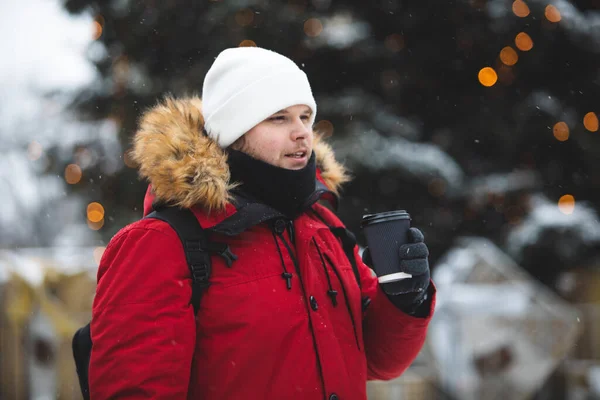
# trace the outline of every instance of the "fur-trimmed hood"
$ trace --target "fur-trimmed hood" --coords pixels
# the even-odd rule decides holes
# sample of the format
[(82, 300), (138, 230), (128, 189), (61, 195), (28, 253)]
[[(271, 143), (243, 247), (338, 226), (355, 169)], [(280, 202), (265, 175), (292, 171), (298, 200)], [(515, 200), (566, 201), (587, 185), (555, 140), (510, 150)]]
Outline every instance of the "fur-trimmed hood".
[[(200, 97), (191, 97), (179, 99), (167, 97), (162, 102), (145, 112), (140, 121), (138, 130), (135, 135), (131, 156), (138, 165), (140, 176), (148, 180), (152, 187), (156, 199), (165, 202), (187, 208), (198, 205), (207, 210), (222, 211), (231, 199), (230, 191), (235, 186), (231, 181), (226, 152), (215, 141), (203, 134), (204, 120), (202, 113), (202, 103)], [(331, 147), (316, 134), (313, 148), (316, 156), (318, 173), (323, 183), (337, 195), (342, 184), (348, 181), (349, 177), (344, 167), (336, 161)]]

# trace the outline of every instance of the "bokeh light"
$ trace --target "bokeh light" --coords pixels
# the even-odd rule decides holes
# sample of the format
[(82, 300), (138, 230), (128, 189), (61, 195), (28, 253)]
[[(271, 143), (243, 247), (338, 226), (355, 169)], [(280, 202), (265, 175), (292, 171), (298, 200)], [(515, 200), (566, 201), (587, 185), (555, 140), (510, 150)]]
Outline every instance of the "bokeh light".
[(531, 38), (528, 34), (524, 32), (521, 32), (516, 35), (515, 40), (515, 44), (518, 49), (522, 51), (528, 51), (532, 49), (533, 47), (533, 42)]
[(247, 39), (240, 42), (239, 47), (257, 47), (257, 44), (252, 40)]
[(551, 22), (556, 23), (560, 21), (561, 19), (561, 15), (559, 11), (556, 7), (552, 5), (547, 5), (549, 6), (546, 6), (544, 14), (547, 20)]
[(496, 72), (493, 68), (489, 67), (484, 67), (479, 71), (478, 76), (479, 81), (483, 86), (490, 87), (494, 85), (497, 81), (498, 77)]
[(70, 164), (65, 168), (64, 177), (65, 177), (65, 181), (69, 184), (75, 184), (79, 183), (82, 177), (82, 171), (80, 167), (76, 164)]
[(568, 125), (564, 122), (560, 121), (555, 124), (553, 128), (553, 134), (556, 139), (562, 142), (563, 142), (569, 139), (570, 134)]
[(512, 5), (512, 9), (514, 14), (519, 17), (527, 17), (530, 13), (529, 7), (527, 5), (524, 1), (520, 0), (515, 0)]
[(104, 219), (104, 212), (105, 214), (104, 208), (100, 203), (96, 202), (93, 202), (87, 205), (87, 220), (93, 223), (97, 223)]
[(569, 215), (573, 213), (575, 206), (575, 201), (574, 196), (567, 194), (568, 195), (564, 195), (559, 199), (558, 204), (559, 210), (564, 214)]
[(92, 34), (92, 38), (93, 40), (97, 40), (101, 37), (103, 30), (103, 28), (101, 24), (96, 20), (94, 20), (92, 30), (93, 30)]
[(599, 127), (599, 120), (597, 114), (593, 112), (588, 112), (584, 117), (583, 121), (584, 125), (585, 128), (589, 131), (594, 132), (598, 131)]
[(98, 40), (102, 35), (105, 24), (105, 20), (103, 16), (101, 15), (97, 15), (94, 19), (92, 26), (92, 39), (94, 40)]
[(333, 123), (327, 120), (320, 120), (313, 126), (313, 130), (320, 135), (325, 138), (331, 137), (333, 135), (334, 129)]
[(504, 64), (508, 66), (512, 66), (516, 64), (518, 60), (518, 55), (516, 51), (511, 47), (510, 46), (506, 46), (501, 50), (500, 55), (500, 59)]
[(304, 31), (307, 36), (312, 37), (316, 37), (320, 35), (323, 29), (323, 26), (320, 20), (316, 18), (309, 18), (304, 24)]

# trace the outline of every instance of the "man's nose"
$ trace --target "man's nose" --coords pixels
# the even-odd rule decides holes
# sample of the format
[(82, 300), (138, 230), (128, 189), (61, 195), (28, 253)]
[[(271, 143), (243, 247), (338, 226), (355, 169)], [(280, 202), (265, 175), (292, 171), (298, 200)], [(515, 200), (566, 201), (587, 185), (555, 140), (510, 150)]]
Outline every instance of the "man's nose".
[(296, 141), (302, 139), (306, 139), (310, 133), (310, 128), (301, 118), (297, 118), (294, 123), (293, 125), (293, 129), (291, 134), (292, 136), (292, 140)]

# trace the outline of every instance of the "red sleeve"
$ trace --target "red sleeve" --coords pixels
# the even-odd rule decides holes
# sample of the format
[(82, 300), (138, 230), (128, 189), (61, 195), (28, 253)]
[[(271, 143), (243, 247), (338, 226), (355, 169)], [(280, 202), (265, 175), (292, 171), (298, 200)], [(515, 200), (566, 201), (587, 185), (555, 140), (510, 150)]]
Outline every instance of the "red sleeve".
[(358, 248), (355, 248), (355, 256), (361, 277), (362, 295), (370, 298), (371, 302), (366, 311), (363, 320), (364, 342), (367, 359), (368, 375), (368, 380), (388, 380), (398, 377), (410, 366), (423, 346), (426, 337), (427, 329), (435, 308), (435, 290), (432, 298), (429, 316), (425, 318), (413, 317), (401, 311), (390, 301), (382, 290), (372, 270), (364, 264), (358, 254)]
[(167, 399), (186, 398), (196, 335), (193, 309), (189, 304), (191, 293), (191, 280), (181, 243), (175, 232), (164, 222), (156, 220), (143, 220), (123, 230), (111, 240), (102, 258), (98, 273), (98, 284), (93, 306), (91, 330), (93, 345), (89, 373), (91, 400), (118, 399)]

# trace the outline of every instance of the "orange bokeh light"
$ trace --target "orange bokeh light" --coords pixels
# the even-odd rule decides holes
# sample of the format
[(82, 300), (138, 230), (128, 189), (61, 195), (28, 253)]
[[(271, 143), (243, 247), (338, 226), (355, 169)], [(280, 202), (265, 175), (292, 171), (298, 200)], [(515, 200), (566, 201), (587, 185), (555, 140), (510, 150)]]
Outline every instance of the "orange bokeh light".
[(599, 120), (597, 115), (593, 112), (588, 112), (584, 117), (583, 121), (584, 125), (585, 128), (589, 131), (594, 132), (598, 131), (599, 127)]
[(65, 181), (69, 184), (75, 184), (79, 183), (82, 177), (82, 171), (80, 167), (76, 164), (69, 164), (65, 169), (64, 175), (65, 179)]
[(248, 39), (246, 40), (241, 41), (238, 47), (257, 47), (257, 45), (254, 41)]
[(564, 122), (561, 121), (556, 123), (553, 128), (553, 134), (556, 139), (562, 142), (563, 142), (569, 139), (569, 134), (570, 134), (568, 125)]
[(559, 11), (556, 7), (552, 5), (547, 5), (549, 6), (546, 6), (544, 14), (547, 20), (551, 22), (556, 23), (560, 21), (561, 19), (561, 15)]
[(500, 55), (500, 59), (504, 64), (508, 66), (512, 66), (516, 64), (518, 60), (518, 55), (516, 51), (511, 47), (510, 46), (506, 46), (501, 50)]
[(334, 127), (332, 123), (330, 121), (326, 120), (320, 120), (314, 125), (313, 130), (318, 133), (322, 137), (327, 138), (332, 136), (334, 131)]
[(97, 40), (101, 37), (103, 30), (101, 23), (96, 20), (93, 21), (92, 34), (92, 38), (93, 40)]
[(484, 67), (479, 71), (478, 76), (479, 81), (483, 86), (490, 87), (494, 85), (497, 81), (498, 77), (496, 72), (493, 68), (489, 67)]
[(320, 35), (323, 29), (323, 26), (320, 20), (316, 18), (309, 18), (304, 24), (304, 31), (306, 35), (312, 37), (316, 37)]
[(519, 17), (526, 17), (530, 14), (530, 10), (526, 3), (524, 1), (520, 0), (515, 0), (512, 5), (512, 9), (514, 14)]
[(570, 195), (566, 194), (568, 195), (564, 195), (559, 199), (558, 204), (559, 210), (564, 214), (568, 215), (573, 213), (575, 206), (575, 201), (574, 196)]
[(528, 51), (532, 49), (533, 47), (533, 42), (531, 38), (528, 34), (524, 32), (521, 32), (515, 36), (515, 44), (518, 49), (522, 51)]
[(98, 223), (104, 219), (104, 216), (105, 212), (104, 208), (101, 204), (96, 202), (93, 202), (87, 205), (87, 217), (88, 221), (94, 223)]

